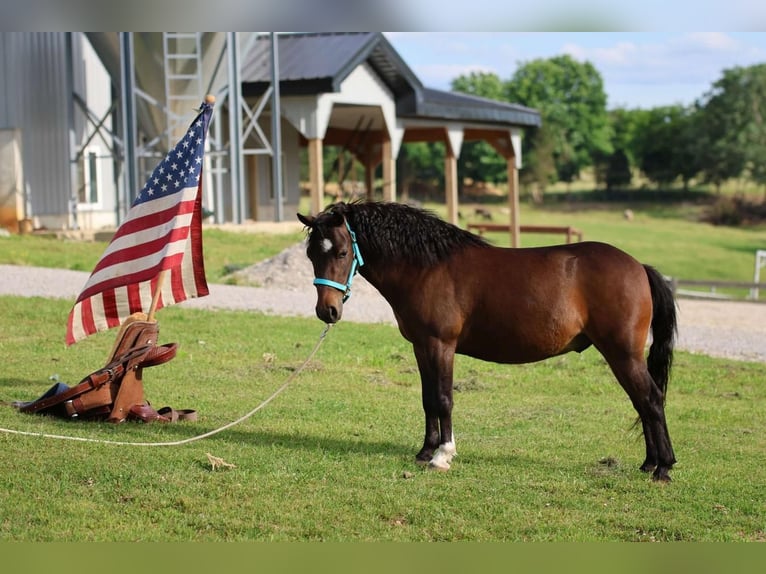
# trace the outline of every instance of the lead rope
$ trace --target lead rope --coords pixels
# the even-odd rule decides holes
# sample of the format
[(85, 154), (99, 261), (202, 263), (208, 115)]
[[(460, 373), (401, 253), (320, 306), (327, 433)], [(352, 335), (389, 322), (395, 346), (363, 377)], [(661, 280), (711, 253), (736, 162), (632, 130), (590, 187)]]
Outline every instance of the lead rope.
[(158, 442), (137, 442), (115, 441), (81, 437), (76, 437), (10, 429), (0, 428), (0, 432), (19, 435), (56, 439), (124, 446), (177, 446), (197, 441), (215, 435), (248, 419), (267, 405), (285, 390), (292, 382), (306, 367), (318, 350), (332, 325), (328, 323), (319, 338), (312, 351), (300, 367), (290, 375), (282, 385), (256, 407), (241, 417), (223, 426), (200, 435), (176, 441)]

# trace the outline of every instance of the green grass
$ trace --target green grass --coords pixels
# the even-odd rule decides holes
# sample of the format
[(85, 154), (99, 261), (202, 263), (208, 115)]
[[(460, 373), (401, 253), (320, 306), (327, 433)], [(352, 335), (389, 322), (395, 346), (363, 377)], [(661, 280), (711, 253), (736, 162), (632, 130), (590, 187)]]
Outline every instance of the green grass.
[[(131, 447), (72, 442), (0, 433), (0, 539), (22, 541), (224, 541), (253, 540), (524, 541), (749, 541), (766, 539), (763, 453), (766, 448), (766, 365), (724, 361), (679, 352), (670, 386), (667, 414), (678, 462), (670, 485), (655, 484), (636, 468), (643, 461), (643, 441), (631, 427), (635, 414), (597, 352), (589, 351), (531, 365), (503, 366), (458, 357), (455, 372), (455, 429), (459, 454), (448, 473), (428, 472), (413, 463), (423, 437), (419, 382), (412, 351), (393, 326), (342, 323), (331, 330), (315, 358), (282, 395), (246, 422), (205, 440), (178, 447)], [(155, 406), (198, 409), (199, 421), (164, 425), (71, 423), (0, 409), (0, 428), (127, 441), (168, 441), (186, 438), (217, 428), (248, 412), (279, 387), (305, 359), (322, 329), (314, 319), (268, 317), (257, 313), (212, 312), (174, 307), (161, 310), (161, 342), (179, 341), (179, 355), (170, 363), (144, 371), (146, 394)], [(52, 374), (72, 384), (104, 361), (115, 332), (99, 333), (68, 349), (62, 344), (69, 301), (1, 297), (0, 352), (5, 364), (0, 380), (0, 400), (33, 399), (48, 388)], [(205, 453), (222, 458), (236, 467), (212, 470)]]
[[(583, 202), (579, 203), (553, 203), (541, 206), (523, 204), (521, 208), (521, 223), (533, 225), (572, 226), (583, 231), (585, 240), (595, 240), (611, 243), (627, 251), (643, 262), (655, 266), (666, 275), (684, 279), (737, 281), (748, 282), (753, 280), (755, 250), (766, 248), (766, 226), (743, 228), (713, 226), (698, 221), (703, 205), (650, 203), (606, 205)], [(303, 233), (281, 234), (228, 232), (211, 228), (204, 231), (204, 251), (206, 274), (210, 283), (226, 282), (228, 273), (272, 256), (305, 238)], [(87, 271), (91, 270), (108, 244), (101, 242), (66, 241), (37, 236), (12, 236), (0, 239), (0, 263), (62, 268)], [(548, 245), (564, 241), (563, 235), (522, 234), (522, 246)], [(478, 204), (464, 201), (461, 205), (461, 225), (479, 221), (474, 212)], [(480, 207), (492, 210), (494, 222), (508, 222), (507, 206), (501, 202)], [(486, 237), (496, 245), (509, 246), (508, 233), (488, 233)], [(447, 211), (441, 204), (426, 204), (428, 208), (444, 217)], [(626, 221), (622, 214), (628, 206), (635, 214), (633, 221)]]
[[(766, 541), (763, 452), (766, 448), (766, 365), (715, 359), (677, 352), (667, 407), (668, 422), (678, 460), (669, 485), (658, 485), (636, 469), (643, 459), (643, 440), (631, 427), (636, 414), (599, 355), (593, 349), (531, 365), (504, 366), (458, 357), (455, 369), (455, 429), (459, 453), (449, 473), (429, 472), (413, 464), (423, 428), (418, 375), (412, 351), (394, 327), (343, 322), (334, 328), (309, 366), (282, 395), (247, 421), (212, 437), (178, 447), (134, 447), (75, 442), (0, 433), (0, 539), (11, 541), (362, 541)], [(200, 420), (169, 425), (74, 423), (21, 414), (9, 407), (0, 409), (0, 428), (135, 442), (173, 441), (195, 436), (231, 422), (259, 404), (291, 376), (313, 348), (323, 326), (315, 319), (269, 317), (258, 313), (212, 312), (174, 306), (160, 311), (161, 342), (179, 342), (178, 356), (170, 363), (144, 371), (146, 395), (155, 407), (196, 408)], [(689, 206), (632, 207), (637, 218), (624, 222), (621, 208), (606, 210), (597, 205), (522, 207), (522, 221), (582, 228), (586, 238), (613, 242), (668, 274), (696, 278), (752, 279), (752, 250), (766, 245), (766, 230), (719, 228), (697, 223)], [(62, 342), (71, 301), (3, 296), (0, 318), (0, 401), (34, 399), (47, 389), (53, 376), (72, 384), (104, 363), (116, 332), (99, 333), (67, 349)], [(263, 259), (300, 240), (302, 235), (249, 235), (205, 230), (205, 262), (209, 281), (226, 281), (226, 271)], [(0, 262), (91, 270), (106, 244), (68, 242), (25, 236), (0, 239)], [(205, 453), (222, 458), (236, 467), (213, 470)], [(561, 238), (524, 236), (524, 244), (558, 242)]]
[[(609, 205), (588, 203), (580, 204), (557, 203), (543, 206), (525, 205), (521, 206), (521, 223), (527, 225), (571, 226), (583, 231), (583, 239), (610, 243), (626, 251), (644, 263), (655, 266), (666, 275), (684, 279), (752, 282), (756, 249), (766, 249), (766, 225), (751, 227), (722, 227), (699, 222), (701, 205), (643, 203)], [(522, 247), (554, 244), (565, 241), (564, 235), (534, 234), (528, 233), (521, 236)], [(508, 222), (507, 205), (501, 204), (480, 206), (493, 212), (493, 222)], [(463, 203), (461, 225), (481, 221), (474, 213), (477, 204)], [(509, 246), (509, 233), (486, 233), (485, 238), (498, 245)], [(628, 208), (634, 212), (633, 221), (624, 219), (623, 211)]]
[[(281, 234), (228, 232), (213, 228), (203, 230), (203, 246), (206, 275), (209, 282), (213, 283), (224, 282), (227, 274), (272, 256), (305, 237), (302, 233)], [(52, 236), (30, 235), (13, 235), (5, 238), (0, 238), (0, 263), (5, 264), (61, 268), (73, 270), (91, 271), (107, 247), (108, 242), (96, 241), (59, 240)]]

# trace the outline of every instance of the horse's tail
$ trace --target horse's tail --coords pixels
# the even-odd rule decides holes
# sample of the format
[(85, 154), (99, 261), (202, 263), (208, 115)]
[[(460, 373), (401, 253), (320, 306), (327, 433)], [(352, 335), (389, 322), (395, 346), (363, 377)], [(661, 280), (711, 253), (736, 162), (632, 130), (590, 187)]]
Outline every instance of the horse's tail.
[(673, 352), (677, 330), (676, 306), (673, 292), (669, 284), (657, 270), (650, 266), (644, 265), (650, 285), (653, 307), (653, 314), (651, 323), (652, 335), (652, 342), (647, 360), (648, 371), (655, 382), (665, 396), (673, 359)]

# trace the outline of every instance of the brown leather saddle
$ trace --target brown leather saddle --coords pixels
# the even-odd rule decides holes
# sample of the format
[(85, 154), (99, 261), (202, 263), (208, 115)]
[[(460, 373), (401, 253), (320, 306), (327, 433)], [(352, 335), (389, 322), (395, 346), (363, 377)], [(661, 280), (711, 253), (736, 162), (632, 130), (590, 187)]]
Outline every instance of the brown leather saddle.
[(165, 422), (196, 419), (196, 412), (192, 410), (176, 410), (166, 407), (157, 411), (146, 401), (143, 385), (143, 369), (163, 364), (174, 358), (177, 351), (177, 343), (158, 345), (159, 327), (157, 321), (148, 321), (144, 313), (137, 313), (128, 318), (122, 326), (105, 366), (89, 374), (73, 387), (69, 387), (63, 383), (57, 383), (36, 401), (12, 403), (22, 412), (57, 416), (63, 418), (83, 420), (104, 420), (114, 423), (120, 423), (130, 419), (146, 422), (158, 421)]

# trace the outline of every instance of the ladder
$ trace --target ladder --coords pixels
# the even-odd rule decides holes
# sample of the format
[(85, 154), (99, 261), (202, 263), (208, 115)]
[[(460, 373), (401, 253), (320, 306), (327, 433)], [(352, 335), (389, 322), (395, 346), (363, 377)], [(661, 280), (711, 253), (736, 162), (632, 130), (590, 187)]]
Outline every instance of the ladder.
[(163, 46), (165, 78), (165, 93), (167, 128), (167, 145), (169, 150), (176, 141), (182, 138), (188, 127), (189, 121), (203, 98), (202, 59), (201, 32), (188, 33), (166, 32), (163, 35)]

